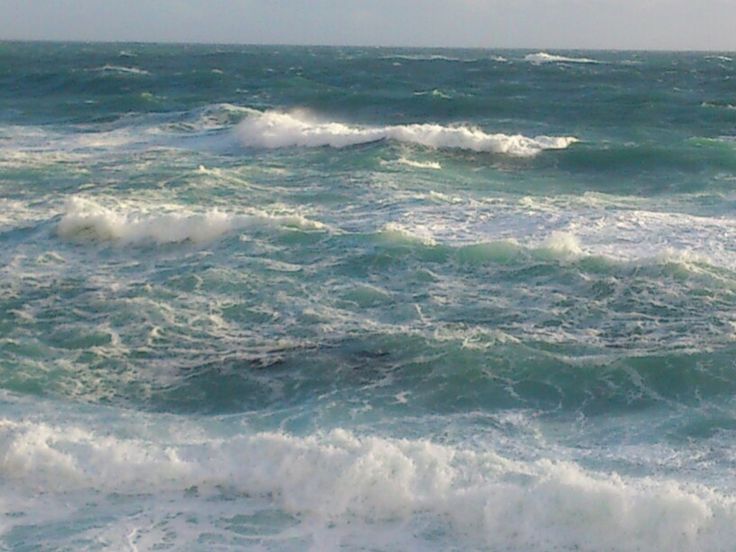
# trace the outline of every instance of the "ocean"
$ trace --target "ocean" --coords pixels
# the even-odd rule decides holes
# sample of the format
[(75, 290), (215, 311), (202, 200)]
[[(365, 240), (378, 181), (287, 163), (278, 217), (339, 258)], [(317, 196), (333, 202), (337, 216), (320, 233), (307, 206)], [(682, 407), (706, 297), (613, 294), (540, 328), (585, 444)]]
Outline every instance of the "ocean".
[(728, 53), (476, 50), (1, 42), (0, 47), (0, 550), (149, 550), (611, 552), (734, 551), (736, 528), (736, 60)]

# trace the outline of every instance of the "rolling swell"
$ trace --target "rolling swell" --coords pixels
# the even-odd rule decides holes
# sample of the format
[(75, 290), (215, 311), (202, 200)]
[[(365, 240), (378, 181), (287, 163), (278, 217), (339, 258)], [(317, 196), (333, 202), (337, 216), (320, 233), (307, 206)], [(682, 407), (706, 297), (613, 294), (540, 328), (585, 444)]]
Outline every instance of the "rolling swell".
[(605, 174), (614, 171), (627, 173), (637, 173), (663, 171), (674, 171), (694, 173), (702, 173), (710, 170), (719, 171), (736, 171), (736, 148), (724, 141), (715, 139), (691, 139), (675, 145), (666, 145), (657, 143), (639, 144), (594, 144), (586, 143), (563, 154), (557, 160), (561, 169), (573, 171), (588, 171)]

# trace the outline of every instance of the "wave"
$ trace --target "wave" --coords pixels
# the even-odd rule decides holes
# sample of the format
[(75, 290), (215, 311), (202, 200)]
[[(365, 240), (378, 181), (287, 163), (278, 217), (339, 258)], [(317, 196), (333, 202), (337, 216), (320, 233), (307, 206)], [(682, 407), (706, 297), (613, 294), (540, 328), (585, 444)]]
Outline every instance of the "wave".
[(321, 122), (300, 111), (289, 112), (265, 111), (246, 117), (236, 129), (242, 144), (248, 147), (271, 148), (302, 147), (320, 147), (327, 146), (339, 148), (384, 140), (389, 140), (442, 149), (459, 149), (480, 152), (504, 154), (520, 157), (531, 157), (545, 150), (566, 148), (578, 140), (573, 137), (561, 137), (539, 136), (532, 138), (521, 135), (489, 134), (478, 128), (467, 126), (446, 126), (435, 124), (414, 124), (377, 127), (363, 126), (353, 126), (333, 121)]
[(731, 110), (736, 110), (736, 105), (731, 104), (723, 102), (713, 102), (705, 101), (701, 103), (701, 107), (706, 108), (726, 109)]
[(402, 156), (394, 161), (382, 161), (381, 164), (384, 165), (402, 165), (407, 166), (412, 168), (432, 170), (440, 170), (443, 168), (439, 162), (429, 161), (418, 161), (407, 158)]
[(534, 64), (557, 63), (569, 63), (592, 64), (600, 64), (605, 62), (588, 58), (578, 58), (568, 57), (551, 54), (543, 52), (533, 54), (529, 54), (525, 56), (524, 60)]
[(67, 201), (64, 214), (57, 226), (57, 233), (64, 238), (75, 238), (86, 237), (102, 241), (112, 241), (128, 244), (151, 242), (162, 244), (190, 241), (196, 243), (208, 242), (228, 233), (241, 229), (271, 225), (297, 228), (307, 230), (315, 230), (325, 228), (321, 223), (307, 219), (300, 215), (272, 215), (260, 212), (245, 214), (233, 214), (214, 209), (201, 213), (194, 212), (180, 207), (168, 206), (163, 209), (132, 210), (123, 208), (113, 209), (101, 205), (90, 199), (74, 197)]
[(437, 243), (429, 229), (417, 226), (410, 227), (398, 223), (392, 222), (386, 224), (378, 234), (380, 238), (390, 243), (405, 243), (410, 245), (415, 244), (419, 244), (432, 247), (437, 246)]
[(472, 61), (476, 60), (470, 60), (449, 56), (434, 54), (429, 55), (415, 54), (392, 54), (381, 57), (381, 59), (389, 60), (394, 59), (410, 61), (445, 61), (449, 62)]
[(114, 73), (132, 75), (148, 75), (151, 73), (149, 71), (135, 67), (120, 66), (112, 65), (106, 65), (92, 70), (105, 73)]
[(438, 89), (435, 89), (427, 91), (417, 91), (412, 94), (418, 96), (429, 96), (442, 99), (452, 99), (452, 96)]
[[(468, 547), (486, 547), (496, 550), (660, 551), (728, 550), (736, 536), (736, 506), (734, 498), (713, 487), (680, 485), (677, 481), (636, 478), (587, 471), (574, 463), (548, 460), (518, 461), (487, 451), (479, 451), (419, 440), (361, 436), (342, 429), (302, 437), (272, 432), (234, 435), (225, 440), (173, 430), (162, 442), (133, 437), (121, 437), (75, 425), (7, 420), (0, 421), (0, 467), (5, 479), (22, 488), (45, 489), (46, 494), (92, 491), (104, 503), (104, 492), (116, 497), (145, 493), (186, 492), (200, 499), (202, 508), (217, 507), (217, 489), (227, 489), (233, 501), (255, 496), (306, 522), (288, 531), (323, 531), (328, 528), (350, 533), (368, 525), (373, 533), (392, 529), (392, 523), (424, 522), (431, 533), (439, 530)], [(412, 539), (435, 538), (418, 531)]]
[[(682, 142), (671, 144), (666, 144), (655, 142), (633, 143), (591, 143), (566, 151), (559, 159), (559, 165), (567, 170), (600, 172), (619, 171), (634, 171), (641, 173), (646, 170), (698, 172), (715, 168), (733, 171), (736, 167), (736, 156), (724, 136), (719, 137), (693, 137)], [(703, 187), (711, 187), (713, 183), (703, 179), (699, 185)], [(667, 190), (672, 190), (672, 184), (668, 184)], [(637, 186), (641, 186), (641, 182), (635, 179)], [(625, 190), (627, 183), (621, 184)]]
[[(720, 251), (702, 252), (703, 243), (708, 243), (715, 235), (730, 234), (731, 225), (723, 220), (714, 222), (711, 228), (697, 228), (698, 221), (693, 217), (679, 216), (680, 224), (669, 224), (666, 218), (659, 220), (657, 216), (643, 216), (627, 221), (620, 219), (612, 221), (604, 228), (622, 228), (629, 224), (647, 225), (653, 234), (663, 238), (650, 241), (644, 240), (637, 249), (631, 247), (631, 237), (622, 229), (622, 243), (603, 245), (597, 232), (580, 236), (571, 231), (561, 230), (552, 231), (547, 235), (525, 240), (510, 238), (491, 240), (477, 240), (477, 234), (464, 235), (448, 234), (445, 229), (435, 227), (431, 224), (388, 223), (371, 236), (385, 247), (412, 250), (421, 258), (430, 258), (436, 262), (455, 262), (470, 266), (479, 266), (490, 264), (522, 265), (538, 262), (560, 264), (590, 273), (622, 274), (634, 270), (641, 274), (647, 273), (659, 276), (665, 274), (679, 278), (703, 280), (719, 286), (723, 283), (729, 287), (736, 281), (736, 261), (730, 253)], [(665, 236), (679, 236), (687, 224), (693, 224), (687, 229), (695, 236), (690, 240), (673, 239), (670, 246)], [(453, 203), (455, 198), (434, 194), (429, 196), (446, 203)]]
[[(186, 111), (167, 113), (133, 113), (124, 115), (112, 123), (101, 125), (79, 125), (66, 132), (54, 127), (13, 125), (0, 127), (0, 164), (14, 166), (29, 163), (45, 164), (64, 157), (76, 160), (119, 151), (159, 148), (188, 149), (230, 149), (238, 144), (229, 131), (246, 117), (260, 112), (249, 108), (225, 103), (207, 105)], [(143, 98), (151, 98), (144, 93)]]

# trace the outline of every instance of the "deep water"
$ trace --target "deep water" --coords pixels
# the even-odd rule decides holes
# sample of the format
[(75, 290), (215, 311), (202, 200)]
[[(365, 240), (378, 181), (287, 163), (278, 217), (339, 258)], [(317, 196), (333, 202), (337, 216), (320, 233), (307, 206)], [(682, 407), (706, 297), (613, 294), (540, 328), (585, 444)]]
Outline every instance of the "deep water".
[(736, 58), (720, 53), (567, 52), (0, 42), (0, 550), (416, 550), (716, 552), (734, 550), (736, 522)]

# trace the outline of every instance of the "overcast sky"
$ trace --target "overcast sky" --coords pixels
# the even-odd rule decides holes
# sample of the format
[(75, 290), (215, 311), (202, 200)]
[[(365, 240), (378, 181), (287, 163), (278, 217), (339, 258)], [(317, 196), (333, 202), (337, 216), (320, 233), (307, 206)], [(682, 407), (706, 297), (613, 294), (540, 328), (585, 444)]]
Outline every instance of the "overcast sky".
[(26, 39), (191, 42), (417, 46), (518, 47), (541, 48), (682, 49), (736, 50), (736, 0), (0, 0), (0, 39)]

